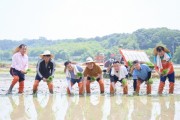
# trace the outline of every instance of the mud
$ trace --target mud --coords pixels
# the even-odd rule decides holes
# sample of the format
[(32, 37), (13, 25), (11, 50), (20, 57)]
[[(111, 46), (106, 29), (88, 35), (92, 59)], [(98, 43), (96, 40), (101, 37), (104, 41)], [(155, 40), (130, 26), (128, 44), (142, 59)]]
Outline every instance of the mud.
[(5, 95), (11, 82), (11, 76), (7, 75), (1, 75), (0, 82), (0, 109), (1, 113), (0, 116), (0, 120), (10, 120), (8, 119), (17, 120), (24, 120), (28, 119), (37, 120), (96, 120), (161, 120), (171, 120), (178, 119), (180, 112), (180, 81), (176, 80), (174, 95), (168, 95), (168, 80), (167, 82), (162, 96), (157, 95), (159, 80), (155, 79), (152, 88), (152, 95), (148, 96), (146, 94), (146, 84), (142, 84), (141, 87), (140, 96), (132, 96), (133, 91), (132, 80), (128, 80), (129, 86), (129, 95), (122, 95), (122, 88), (120, 83), (116, 84), (117, 92), (114, 96), (109, 94), (109, 84), (110, 84), (108, 79), (105, 80), (105, 94), (99, 94), (99, 87), (97, 82), (91, 83), (91, 95), (87, 95), (81, 96), (78, 95), (78, 89), (77, 84), (73, 87), (73, 91), (74, 95), (70, 96), (66, 95), (66, 91), (67, 83), (65, 79), (54, 79), (54, 90), (55, 94), (49, 94), (47, 86), (45, 82), (40, 83), (38, 92), (37, 96), (32, 96), (32, 89), (34, 78), (32, 77), (27, 77), (27, 80), (25, 82), (25, 90), (24, 94), (17, 94), (18, 90), (18, 84), (14, 87), (12, 95)]

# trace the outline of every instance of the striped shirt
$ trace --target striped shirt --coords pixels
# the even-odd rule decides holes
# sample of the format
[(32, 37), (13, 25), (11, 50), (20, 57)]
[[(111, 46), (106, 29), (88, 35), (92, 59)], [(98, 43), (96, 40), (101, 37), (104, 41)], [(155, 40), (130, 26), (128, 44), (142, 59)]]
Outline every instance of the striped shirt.
[(41, 78), (48, 78), (50, 76), (54, 76), (55, 68), (55, 62), (52, 60), (51, 60), (46, 64), (44, 60), (42, 59), (38, 61), (37, 68), (36, 68), (38, 76)]

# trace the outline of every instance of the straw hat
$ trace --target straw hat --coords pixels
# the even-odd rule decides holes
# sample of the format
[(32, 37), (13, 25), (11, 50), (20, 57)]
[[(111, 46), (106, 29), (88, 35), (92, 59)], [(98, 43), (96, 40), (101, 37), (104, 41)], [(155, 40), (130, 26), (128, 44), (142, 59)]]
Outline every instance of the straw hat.
[(157, 53), (157, 50), (155, 50), (159, 47), (163, 47), (165, 52), (168, 53), (170, 52), (166, 47), (162, 46), (156, 46), (153, 51), (153, 53), (156, 57)]
[(45, 50), (42, 55), (41, 53), (40, 56), (42, 59), (44, 55), (50, 55), (51, 59), (52, 57), (53, 59), (54, 55), (53, 56), (49, 50)]

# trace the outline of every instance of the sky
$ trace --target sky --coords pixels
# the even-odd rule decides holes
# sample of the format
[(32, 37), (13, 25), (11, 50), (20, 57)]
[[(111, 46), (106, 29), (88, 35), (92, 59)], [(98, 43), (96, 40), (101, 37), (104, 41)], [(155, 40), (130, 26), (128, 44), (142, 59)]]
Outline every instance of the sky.
[(40, 37), (45, 37), (48, 39), (69, 39), (82, 37), (87, 38), (98, 36), (102, 36), (115, 33), (131, 33), (136, 30), (142, 28), (149, 28), (166, 27), (172, 29), (176, 29), (180, 30), (180, 0), (0, 0), (0, 39), (10, 39), (14, 40), (31, 39), (36, 39)]

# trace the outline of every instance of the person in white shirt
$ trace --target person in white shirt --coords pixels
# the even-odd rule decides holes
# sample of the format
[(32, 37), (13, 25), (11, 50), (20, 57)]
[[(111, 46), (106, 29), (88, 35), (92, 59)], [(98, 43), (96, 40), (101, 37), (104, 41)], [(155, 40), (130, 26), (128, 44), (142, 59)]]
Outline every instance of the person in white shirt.
[(7, 94), (11, 94), (12, 92), (12, 90), (14, 86), (18, 81), (19, 83), (19, 92), (17, 93), (23, 93), (24, 87), (25, 74), (28, 72), (26, 72), (28, 68), (28, 61), (27, 50), (27, 46), (23, 44), (22, 44), (16, 48), (14, 53), (12, 57), (12, 62), (10, 70), (10, 74), (14, 77), (13, 78), (12, 82), (8, 90)]
[(124, 94), (128, 94), (128, 87), (126, 78), (128, 77), (128, 73), (126, 68), (125, 66), (120, 64), (119, 61), (114, 61), (111, 69), (110, 70), (110, 83), (111, 81), (110, 86), (110, 93), (113, 94), (115, 93), (115, 86), (116, 82), (120, 81), (118, 82), (122, 83), (123, 87), (123, 92)]
[(82, 71), (83, 73), (83, 68), (80, 66), (76, 64), (72, 64), (74, 63), (70, 61), (66, 61), (64, 64), (65, 68), (64, 73), (65, 71), (67, 81), (68, 81), (67, 93), (70, 95), (72, 90), (73, 85), (76, 83), (78, 83), (79, 91), (79, 95), (83, 95), (83, 78), (82, 73), (83, 75)]

